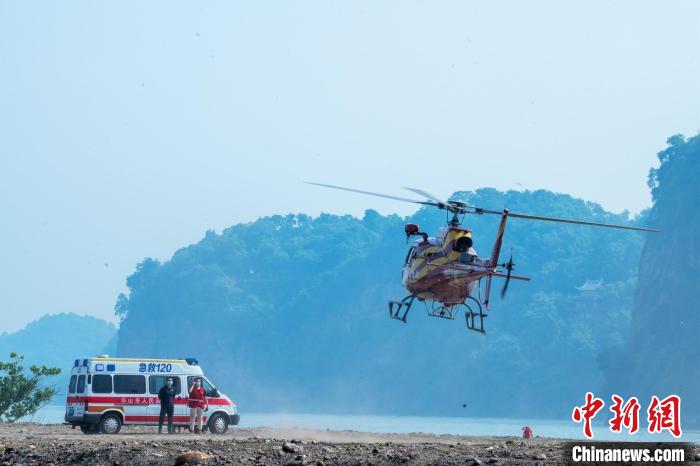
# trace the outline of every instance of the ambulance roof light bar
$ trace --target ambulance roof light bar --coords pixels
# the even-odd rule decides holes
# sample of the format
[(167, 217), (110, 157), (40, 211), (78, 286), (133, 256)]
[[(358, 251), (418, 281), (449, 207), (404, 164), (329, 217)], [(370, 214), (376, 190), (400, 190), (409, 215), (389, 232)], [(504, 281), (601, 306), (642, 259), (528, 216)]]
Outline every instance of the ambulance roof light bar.
[(195, 358), (184, 358), (187, 364), (192, 366), (193, 365), (198, 365), (198, 360)]

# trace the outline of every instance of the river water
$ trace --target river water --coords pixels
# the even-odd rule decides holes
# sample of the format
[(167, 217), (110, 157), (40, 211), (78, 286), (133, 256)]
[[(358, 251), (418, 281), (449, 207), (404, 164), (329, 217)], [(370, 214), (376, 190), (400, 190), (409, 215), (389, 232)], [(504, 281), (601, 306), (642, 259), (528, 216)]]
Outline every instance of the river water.
[[(349, 415), (278, 413), (251, 413), (241, 412), (241, 427), (247, 428), (267, 426), (278, 427), (293, 427), (385, 433), (408, 433), (421, 432), (426, 433), (483, 436), (522, 436), (521, 427), (528, 425), (533, 429), (535, 435), (546, 437), (574, 439), (583, 439), (582, 426), (571, 421), (501, 418), (434, 417), (426, 416)], [(646, 432), (639, 432), (633, 436), (609, 432), (606, 422), (594, 423), (593, 432), (596, 440), (640, 441), (645, 440), (665, 441), (674, 440), (670, 434), (650, 434)], [(50, 405), (41, 409), (31, 420), (40, 423), (62, 423), (65, 407), (61, 405)], [(684, 429), (681, 441), (700, 443), (700, 431)], [(640, 419), (640, 430), (646, 427), (645, 420)]]

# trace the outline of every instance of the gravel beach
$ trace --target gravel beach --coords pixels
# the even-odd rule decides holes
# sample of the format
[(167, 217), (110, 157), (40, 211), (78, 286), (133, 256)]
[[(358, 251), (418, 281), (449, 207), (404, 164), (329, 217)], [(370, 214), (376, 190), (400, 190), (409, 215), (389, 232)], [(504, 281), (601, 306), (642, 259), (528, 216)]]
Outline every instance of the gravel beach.
[(6, 424), (0, 426), (0, 465), (164, 465), (187, 464), (314, 465), (372, 465), (395, 464), (424, 465), (535, 465), (565, 464), (563, 440), (540, 438), (526, 440), (514, 437), (469, 437), (420, 433), (404, 434), (377, 434), (349, 431), (279, 428), (230, 429), (225, 435), (156, 434), (153, 427), (124, 427), (119, 435), (86, 435), (65, 425)]

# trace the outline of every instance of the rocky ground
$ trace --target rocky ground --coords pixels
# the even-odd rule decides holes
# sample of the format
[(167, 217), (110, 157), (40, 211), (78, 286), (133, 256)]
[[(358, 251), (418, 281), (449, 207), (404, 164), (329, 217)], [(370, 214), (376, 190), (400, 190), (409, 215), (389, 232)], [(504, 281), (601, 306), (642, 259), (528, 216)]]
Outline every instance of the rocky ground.
[(119, 435), (87, 435), (63, 425), (6, 425), (0, 425), (0, 465), (121, 465), (234, 464), (267, 465), (370, 465), (395, 464), (422, 465), (544, 465), (565, 463), (563, 444), (561, 440), (537, 438), (528, 441), (519, 438), (440, 436), (420, 433), (410, 434), (374, 434), (357, 432), (275, 428), (233, 429), (223, 436), (182, 434), (170, 435), (157, 435), (154, 428), (142, 427), (125, 427)]

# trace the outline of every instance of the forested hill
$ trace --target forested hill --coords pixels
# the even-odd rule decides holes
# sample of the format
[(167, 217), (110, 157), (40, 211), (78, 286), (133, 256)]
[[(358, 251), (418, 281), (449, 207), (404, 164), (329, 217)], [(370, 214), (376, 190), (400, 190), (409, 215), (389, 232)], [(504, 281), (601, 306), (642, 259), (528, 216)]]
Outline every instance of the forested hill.
[(0, 360), (8, 362), (10, 353), (15, 352), (25, 356), (25, 367), (35, 364), (61, 368), (62, 373), (58, 376), (45, 382), (58, 387), (56, 402), (63, 402), (73, 362), (76, 358), (92, 356), (103, 353), (112, 353), (116, 348), (116, 340), (117, 330), (113, 324), (92, 316), (82, 316), (72, 313), (59, 313), (61, 314), (46, 315), (30, 323), (18, 332), (0, 334)]
[[(428, 318), (420, 303), (410, 313), (407, 325), (388, 318), (387, 301), (406, 295), (400, 284), (401, 270), (407, 248), (402, 226), (409, 220), (432, 232), (445, 223), (444, 212), (422, 209), (408, 220), (367, 211), (364, 217), (322, 215), (316, 219), (302, 214), (262, 218), (252, 223), (235, 225), (218, 234), (209, 230), (200, 242), (180, 250), (165, 264), (146, 258), (128, 279), (129, 296), (118, 298), (116, 309), (122, 316), (118, 352), (120, 356), (196, 356), (217, 385), (236, 399), (244, 411), (265, 410), (419, 414), (426, 415), (551, 416), (567, 418), (586, 390), (595, 389), (603, 380), (595, 358), (601, 351), (622, 344), (626, 338), (643, 233), (511, 219), (505, 237), (504, 256), (512, 246), (518, 274), (533, 277), (530, 283), (512, 282), (507, 299), (500, 301), (497, 281), (486, 337), (466, 330), (463, 314), (456, 321)], [(596, 204), (545, 191), (502, 193), (491, 188), (457, 193), (456, 197), (482, 207), (605, 222), (628, 223), (627, 216), (608, 213)], [(498, 223), (497, 216), (473, 216), (464, 223), (474, 230), (476, 250), (488, 256)], [(604, 280), (601, 289), (587, 294), (576, 289), (588, 280)]]
[(662, 230), (662, 234), (649, 236), (644, 246), (639, 269), (639, 284), (635, 298), (631, 324), (632, 332), (629, 345), (602, 358), (608, 374), (609, 390), (637, 396), (646, 400), (653, 394), (662, 398), (674, 393), (682, 397), (683, 425), (700, 425), (700, 346), (697, 341), (700, 328), (700, 287), (697, 282), (700, 275), (700, 243), (698, 239), (700, 228), (700, 137), (696, 136), (686, 140), (679, 135), (668, 140), (669, 148), (659, 153), (660, 167), (651, 171), (649, 181), (655, 203), (649, 214), (650, 222)]

